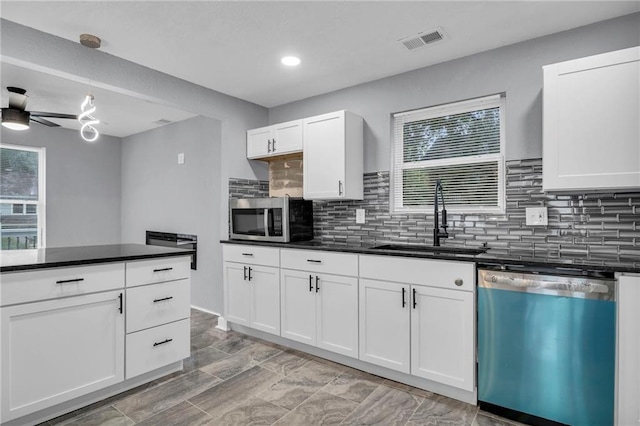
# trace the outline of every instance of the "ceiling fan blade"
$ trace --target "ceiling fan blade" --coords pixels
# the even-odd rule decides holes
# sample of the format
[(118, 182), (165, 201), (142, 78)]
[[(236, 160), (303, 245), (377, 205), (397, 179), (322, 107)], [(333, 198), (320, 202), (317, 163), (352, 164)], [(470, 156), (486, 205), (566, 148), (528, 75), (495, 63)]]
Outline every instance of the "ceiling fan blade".
[(77, 115), (67, 114), (58, 113), (46, 112), (38, 112), (30, 111), (32, 117), (36, 116), (37, 117), (46, 117), (50, 118), (67, 119), (77, 119)]
[(34, 117), (32, 113), (31, 117), (31, 121), (37, 122), (37, 123), (45, 125), (49, 127), (59, 127), (61, 126), (57, 124), (45, 119), (41, 117), (36, 116)]

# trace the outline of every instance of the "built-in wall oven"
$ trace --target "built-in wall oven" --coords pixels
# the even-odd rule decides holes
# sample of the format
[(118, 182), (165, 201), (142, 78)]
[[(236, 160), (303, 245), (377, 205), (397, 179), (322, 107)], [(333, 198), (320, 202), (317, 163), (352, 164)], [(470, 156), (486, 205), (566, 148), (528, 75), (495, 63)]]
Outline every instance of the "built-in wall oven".
[(313, 206), (311, 201), (299, 198), (283, 197), (275, 197), (271, 198), (256, 198), (230, 199), (230, 239), (236, 239), (279, 242), (289, 242), (309, 240), (313, 239)]

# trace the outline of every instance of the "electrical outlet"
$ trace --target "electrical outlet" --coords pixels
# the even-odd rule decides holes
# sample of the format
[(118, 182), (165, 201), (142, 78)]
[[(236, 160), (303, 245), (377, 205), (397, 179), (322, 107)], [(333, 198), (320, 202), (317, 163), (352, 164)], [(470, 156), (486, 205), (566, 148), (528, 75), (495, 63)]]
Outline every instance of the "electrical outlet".
[(365, 210), (363, 209), (356, 209), (356, 224), (364, 224), (365, 222)]
[(526, 225), (531, 226), (548, 226), (548, 216), (547, 207), (540, 207), (538, 208), (526, 208)]
[(185, 160), (185, 156), (184, 153), (179, 153), (178, 156), (178, 164), (184, 164)]

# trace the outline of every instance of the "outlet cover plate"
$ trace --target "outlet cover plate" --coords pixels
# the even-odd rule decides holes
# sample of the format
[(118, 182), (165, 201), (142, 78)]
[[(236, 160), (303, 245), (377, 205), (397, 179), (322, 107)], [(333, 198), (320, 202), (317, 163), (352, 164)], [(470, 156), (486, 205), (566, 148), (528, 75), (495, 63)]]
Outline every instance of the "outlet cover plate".
[(364, 224), (365, 222), (365, 209), (356, 209), (356, 224)]
[(547, 207), (532, 207), (530, 208), (526, 208), (526, 226), (548, 226), (548, 216)]

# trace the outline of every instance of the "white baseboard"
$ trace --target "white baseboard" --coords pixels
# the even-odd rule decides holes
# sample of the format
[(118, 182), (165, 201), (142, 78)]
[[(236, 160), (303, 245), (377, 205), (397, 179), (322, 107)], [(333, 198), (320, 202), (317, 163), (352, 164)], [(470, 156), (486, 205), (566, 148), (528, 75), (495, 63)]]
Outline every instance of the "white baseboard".
[(223, 331), (230, 331), (230, 328), (225, 318), (220, 314), (216, 312), (203, 308), (192, 305), (191, 304), (191, 308), (194, 309), (207, 313), (212, 314), (218, 316), (218, 322), (215, 328), (216, 328)]
[(219, 313), (200, 307), (193, 305), (191, 305), (191, 308), (194, 309), (207, 313), (215, 315), (220, 317), (223, 316)]

